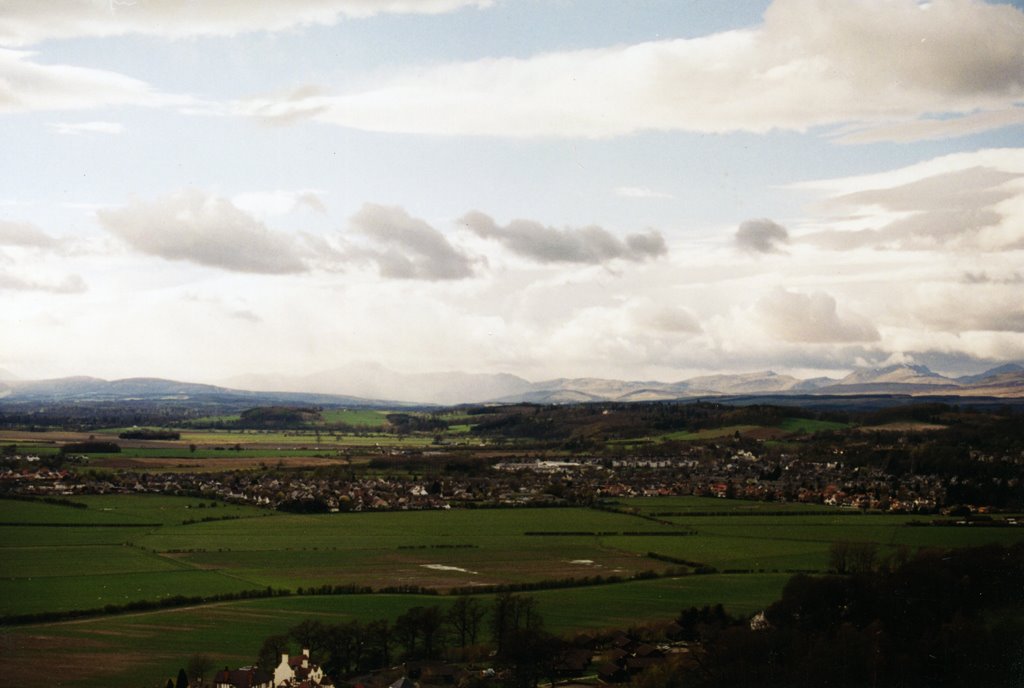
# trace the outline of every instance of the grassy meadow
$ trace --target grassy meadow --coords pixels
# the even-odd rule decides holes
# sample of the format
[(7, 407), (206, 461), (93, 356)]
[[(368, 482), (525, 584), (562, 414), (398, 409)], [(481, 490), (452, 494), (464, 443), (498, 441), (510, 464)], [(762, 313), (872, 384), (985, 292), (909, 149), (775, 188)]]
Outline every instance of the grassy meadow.
[[(419, 586), (439, 590), (595, 576), (628, 578), (645, 570), (663, 574), (675, 565), (648, 554), (713, 566), (719, 573), (535, 591), (548, 626), (558, 632), (624, 627), (653, 620), (668, 620), (686, 606), (722, 603), (734, 613), (752, 613), (775, 600), (792, 570), (826, 571), (832, 541), (877, 542), (883, 557), (899, 547), (962, 546), (1024, 540), (1023, 530), (920, 527), (906, 525), (927, 517), (830, 513), (821, 506), (785, 505), (681, 497), (623, 500), (616, 508), (636, 514), (579, 508), (434, 511), (352, 514), (296, 515), (201, 501), (190, 497), (142, 496), (80, 496), (87, 509), (19, 500), (0, 503), (0, 615), (91, 609), (177, 595), (205, 597), (269, 587), (292, 590), (328, 585)], [(226, 602), (0, 629), (0, 672), (18, 685), (40, 685), (40, 677), (20, 676), (27, 657), (56, 662), (57, 675), (78, 677), (62, 686), (154, 684), (200, 651), (214, 656), (220, 665), (250, 663), (265, 636), (283, 632), (306, 617), (326, 620), (393, 618), (416, 604), (451, 604), (451, 595), (377, 595), (295, 596)], [(229, 519), (185, 524), (206, 517)]]

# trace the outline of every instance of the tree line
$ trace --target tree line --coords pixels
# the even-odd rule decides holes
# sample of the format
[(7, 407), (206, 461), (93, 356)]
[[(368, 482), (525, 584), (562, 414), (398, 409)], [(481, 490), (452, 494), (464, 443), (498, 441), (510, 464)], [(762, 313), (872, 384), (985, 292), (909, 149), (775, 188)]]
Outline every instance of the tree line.
[(412, 607), (392, 621), (381, 619), (365, 622), (351, 620), (336, 624), (326, 624), (317, 620), (304, 620), (284, 633), (265, 638), (257, 654), (259, 667), (270, 672), (279, 664), (282, 654), (290, 654), (293, 648), (309, 649), (312, 657), (334, 680), (391, 666), (396, 661), (410, 662), (448, 658), (471, 660), (489, 657), (497, 667), (507, 670), (510, 685), (517, 688), (537, 685), (540, 679), (553, 677), (555, 662), (568, 645), (559, 638), (545, 631), (537, 600), (530, 596), (504, 593), (487, 603), (475, 597), (460, 597), (446, 609), (437, 605)]

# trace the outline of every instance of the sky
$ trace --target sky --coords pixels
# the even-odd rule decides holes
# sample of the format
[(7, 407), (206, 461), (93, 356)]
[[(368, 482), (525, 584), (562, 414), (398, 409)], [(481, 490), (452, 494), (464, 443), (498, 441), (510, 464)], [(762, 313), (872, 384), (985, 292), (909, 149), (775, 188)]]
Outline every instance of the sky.
[(304, 375), (372, 362), (400, 372), (457, 371), (514, 374), (533, 380), (563, 377), (675, 380), (706, 373), (771, 370), (805, 377), (843, 374), (859, 367), (914, 362), (948, 374), (968, 374), (1024, 358), (1024, 3), (971, 0), (296, 0), (0, 0), (0, 370), (15, 378), (158, 376), (213, 384), (248, 374)]

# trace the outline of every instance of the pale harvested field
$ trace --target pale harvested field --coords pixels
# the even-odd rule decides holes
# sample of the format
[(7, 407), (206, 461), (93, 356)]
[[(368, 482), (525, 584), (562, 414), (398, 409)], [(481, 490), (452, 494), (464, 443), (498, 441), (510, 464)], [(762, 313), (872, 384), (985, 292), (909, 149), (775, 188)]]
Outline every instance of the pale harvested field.
[(943, 430), (948, 427), (944, 425), (922, 422), (906, 421), (904, 422), (896, 422), (873, 426), (862, 426), (857, 429), (863, 432), (887, 431), (902, 432), (931, 431)]
[(227, 458), (130, 458), (113, 455), (109, 457), (95, 458), (90, 462), (90, 466), (101, 468), (177, 472), (215, 472), (256, 469), (271, 464), (291, 468), (317, 467), (348, 464), (346, 460), (335, 458), (322, 458), (313, 456), (303, 457), (277, 457), (265, 458), (249, 457)]

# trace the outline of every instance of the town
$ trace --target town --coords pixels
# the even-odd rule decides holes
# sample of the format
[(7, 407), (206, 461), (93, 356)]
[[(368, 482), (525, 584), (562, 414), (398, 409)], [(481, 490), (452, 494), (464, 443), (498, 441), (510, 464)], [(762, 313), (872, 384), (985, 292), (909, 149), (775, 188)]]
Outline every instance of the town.
[[(413, 475), (359, 476), (350, 468), (335, 466), (307, 470), (263, 469), (221, 472), (75, 471), (76, 456), (67, 457), (68, 467), (47, 468), (38, 456), (11, 453), (3, 457), (0, 473), (0, 495), (69, 497), (78, 494), (148, 493), (194, 496), (275, 509), (340, 512), (530, 506), (583, 505), (623, 497), (688, 495), (775, 502), (797, 502), (894, 513), (930, 513), (966, 505), (948, 500), (951, 489), (964, 488), (965, 478), (928, 473), (889, 473), (879, 466), (848, 465), (841, 450), (816, 460), (769, 451), (737, 441), (748, 446), (738, 449), (729, 442), (700, 444), (672, 456), (611, 458), (584, 456), (558, 461), (520, 456), (486, 464), (471, 476), (450, 467), (443, 452), (392, 449), (384, 465), (411, 469)], [(978, 465), (1024, 466), (1024, 454), (988, 454), (975, 451), (969, 455)], [(994, 482), (1011, 492), (1020, 490), (1019, 476)], [(966, 504), (967, 508), (984, 513), (994, 508), (992, 504)]]

